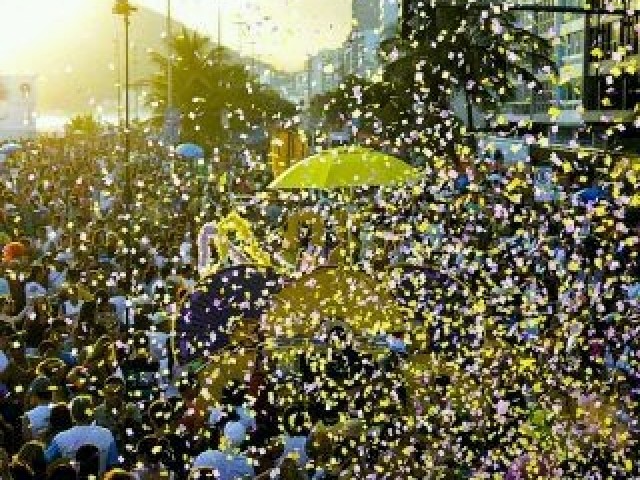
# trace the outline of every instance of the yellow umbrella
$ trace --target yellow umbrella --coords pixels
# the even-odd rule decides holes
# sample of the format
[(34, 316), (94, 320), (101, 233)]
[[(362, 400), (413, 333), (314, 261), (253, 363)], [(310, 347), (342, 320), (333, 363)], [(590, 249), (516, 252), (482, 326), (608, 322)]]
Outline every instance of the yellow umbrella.
[(349, 146), (326, 150), (300, 161), (286, 170), (271, 183), (268, 188), (273, 190), (284, 189), (337, 189), (361, 186), (386, 186), (402, 184), (414, 181), (419, 181), (421, 176), (420, 171), (395, 157), (366, 148), (355, 146)]
[(405, 328), (403, 320), (407, 316), (382, 284), (365, 273), (342, 267), (322, 267), (298, 279), (280, 292), (274, 297), (273, 306), (267, 314), (264, 327), (268, 338), (309, 338), (320, 329), (321, 324), (328, 319), (338, 320), (344, 323), (357, 334), (370, 334), (375, 332), (400, 330)]

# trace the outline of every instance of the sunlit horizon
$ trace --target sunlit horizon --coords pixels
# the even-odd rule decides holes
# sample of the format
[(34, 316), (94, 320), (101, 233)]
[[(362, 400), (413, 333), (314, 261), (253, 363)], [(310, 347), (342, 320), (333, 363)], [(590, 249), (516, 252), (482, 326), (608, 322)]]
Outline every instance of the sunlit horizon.
[[(253, 56), (282, 70), (291, 71), (302, 69), (307, 56), (324, 49), (338, 47), (350, 31), (351, 0), (280, 0), (240, 1), (221, 0), (221, 27), (220, 37), (223, 44), (246, 56)], [(102, 9), (109, 15), (110, 0), (105, 5), (95, 0), (64, 0), (54, 3), (44, 0), (1, 0), (3, 15), (3, 27), (0, 31), (0, 73), (38, 73), (37, 47), (44, 41), (65, 34), (65, 25), (75, 20), (81, 22), (95, 13), (95, 9)], [(174, 19), (209, 36), (214, 43), (218, 37), (218, 3), (211, 0), (172, 0), (172, 11)], [(162, 15), (166, 14), (166, 0), (134, 0), (140, 6), (145, 7)], [(110, 15), (104, 21), (113, 23), (117, 20)], [(81, 48), (86, 49), (91, 47), (83, 40)], [(134, 15), (132, 19), (132, 31), (136, 28)]]

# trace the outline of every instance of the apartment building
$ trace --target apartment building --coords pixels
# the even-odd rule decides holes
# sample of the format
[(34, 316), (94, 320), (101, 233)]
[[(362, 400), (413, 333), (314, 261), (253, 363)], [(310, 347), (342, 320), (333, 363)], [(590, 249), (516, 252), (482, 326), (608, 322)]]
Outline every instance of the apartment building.
[[(640, 0), (519, 0), (510, 4), (518, 6), (517, 17), (521, 25), (550, 40), (553, 46), (552, 57), (558, 68), (558, 76), (545, 73), (532, 66), (542, 84), (541, 91), (534, 93), (525, 85), (521, 85), (515, 98), (503, 105), (501, 112), (510, 125), (510, 131), (543, 133), (549, 137), (551, 143), (640, 150), (640, 140), (634, 123), (638, 114), (636, 107), (640, 102), (640, 47), (639, 42), (640, 20)], [(407, 35), (419, 22), (421, 0), (403, 0), (403, 34)]]

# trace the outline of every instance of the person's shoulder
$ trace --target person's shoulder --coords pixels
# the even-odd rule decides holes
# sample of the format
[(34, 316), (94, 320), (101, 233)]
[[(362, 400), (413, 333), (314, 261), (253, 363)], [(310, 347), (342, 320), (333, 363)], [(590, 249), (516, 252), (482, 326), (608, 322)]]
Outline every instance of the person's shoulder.
[(66, 440), (73, 437), (78, 434), (77, 433), (77, 427), (74, 426), (66, 430), (64, 430), (58, 433), (53, 437), (52, 442), (53, 443), (65, 443)]
[(90, 432), (92, 436), (94, 435), (98, 436), (99, 435), (103, 436), (104, 438), (113, 440), (114, 438), (113, 433), (107, 428), (102, 426), (96, 425), (89, 425), (84, 428)]
[(206, 450), (195, 457), (193, 464), (193, 468), (206, 467), (210, 467), (214, 468), (221, 464), (226, 462), (227, 458), (225, 454), (218, 450)]

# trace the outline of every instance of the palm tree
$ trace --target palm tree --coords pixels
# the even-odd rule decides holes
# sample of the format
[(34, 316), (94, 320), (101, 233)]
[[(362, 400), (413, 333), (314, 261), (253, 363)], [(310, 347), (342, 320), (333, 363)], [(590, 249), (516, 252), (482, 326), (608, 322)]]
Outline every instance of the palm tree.
[(541, 87), (540, 73), (554, 73), (556, 68), (551, 59), (551, 46), (549, 41), (519, 24), (518, 19), (514, 13), (498, 8), (470, 8), (467, 3), (456, 6), (438, 7), (425, 7), (419, 22), (407, 36), (392, 39), (383, 45), (381, 56), (385, 64), (385, 79), (398, 100), (409, 98), (413, 100), (413, 105), (408, 105), (409, 110), (419, 104), (423, 109), (443, 118), (452, 114), (451, 99), (456, 94), (463, 93), (466, 110), (466, 130), (474, 132), (474, 108), (490, 114), (497, 106), (513, 97), (517, 90), (524, 85), (532, 89), (532, 94)]
[[(273, 99), (277, 94), (260, 85), (246, 70), (243, 65), (234, 61), (231, 51), (225, 47), (217, 45), (212, 46), (208, 38), (183, 28), (181, 32), (171, 40), (173, 55), (172, 67), (173, 83), (172, 97), (173, 103), (181, 112), (181, 135), (184, 140), (194, 141), (206, 145), (212, 142), (219, 143), (229, 138), (228, 127), (234, 131), (250, 129), (254, 122), (276, 114), (281, 108), (285, 113), (293, 111), (287, 102), (281, 99), (278, 103)], [(160, 70), (150, 79), (151, 90), (148, 100), (154, 111), (153, 123), (157, 126), (162, 125), (167, 103), (167, 71), (168, 61), (166, 55), (153, 51), (152, 60)]]
[(78, 134), (85, 135), (88, 137), (96, 137), (102, 130), (102, 124), (94, 118), (92, 114), (88, 113), (89, 114), (81, 114), (73, 116), (65, 126), (65, 130), (70, 134)]

